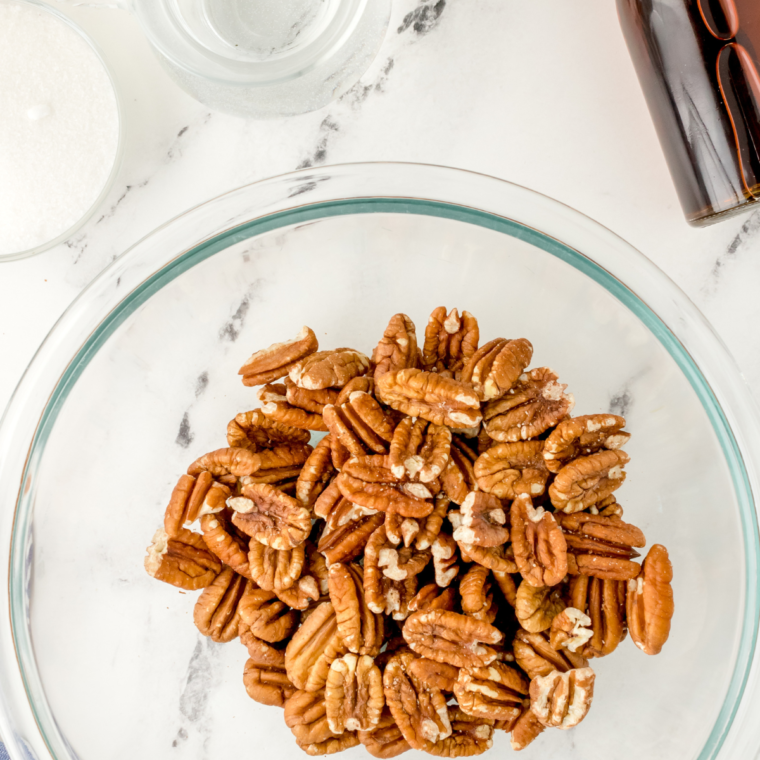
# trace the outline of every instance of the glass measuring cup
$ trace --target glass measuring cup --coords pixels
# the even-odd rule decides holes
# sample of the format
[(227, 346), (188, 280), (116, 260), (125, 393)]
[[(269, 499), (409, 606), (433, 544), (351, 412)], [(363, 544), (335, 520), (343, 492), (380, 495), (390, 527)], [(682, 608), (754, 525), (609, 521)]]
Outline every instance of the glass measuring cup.
[(392, 0), (106, 0), (83, 2), (64, 1), (74, 4), (120, 8), (134, 13), (164, 68), (179, 85), (195, 98), (213, 109), (244, 117), (262, 118), (294, 115), (318, 109), (344, 93), (359, 79), (374, 58), (387, 28)]

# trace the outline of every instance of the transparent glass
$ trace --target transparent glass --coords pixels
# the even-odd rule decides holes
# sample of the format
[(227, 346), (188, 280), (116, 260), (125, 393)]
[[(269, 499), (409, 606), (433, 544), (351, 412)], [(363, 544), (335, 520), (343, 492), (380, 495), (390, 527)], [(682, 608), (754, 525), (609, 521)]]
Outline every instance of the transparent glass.
[(295, 115), (321, 108), (344, 93), (356, 83), (375, 57), (386, 33), (392, 0), (86, 0), (63, 0), (75, 4), (122, 8), (135, 13), (160, 62), (172, 78), (191, 95), (211, 108), (241, 117), (264, 118)]
[[(252, 350), (312, 325), (324, 346), (355, 345), (370, 351), (391, 315), (403, 309), (421, 325), (433, 307), (445, 303), (477, 314), (484, 339), (501, 334), (530, 336), (536, 363), (552, 365), (576, 396), (578, 413), (624, 409), (632, 435), (628, 480), (619, 493), (627, 515), (654, 541), (669, 546), (675, 569), (676, 612), (670, 641), (661, 656), (648, 659), (627, 640), (613, 656), (597, 662), (597, 696), (589, 717), (574, 732), (548, 732), (523, 754), (527, 759), (704, 760), (754, 757), (760, 739), (757, 723), (758, 530), (756, 515), (760, 437), (757, 411), (732, 360), (695, 307), (654, 265), (614, 234), (560, 203), (494, 178), (450, 169), (401, 164), (367, 164), (302, 171), (245, 187), (209, 202), (156, 230), (104, 271), (63, 315), (30, 365), (0, 425), (0, 536), (6, 561), (0, 563), (0, 730), (14, 759), (99, 760), (247, 756), (301, 758), (279, 711), (252, 703), (242, 688), (243, 646), (210, 644), (192, 625), (193, 596), (149, 579), (141, 562), (176, 478), (197, 455), (223, 444), (226, 424), (233, 415), (258, 403), (235, 372)], [(508, 736), (498, 732), (492, 757), (507, 753)], [(347, 757), (365, 757), (360, 747)]]
[(93, 215), (112, 188), (121, 166), (124, 144), (121, 106), (119, 92), (112, 74), (99, 48), (93, 40), (75, 23), (71, 19), (41, 0), (22, 0), (38, 8), (42, 11), (49, 13), (62, 21), (75, 31), (90, 46), (105, 70), (112, 86), (117, 109), (119, 126), (118, 131), (117, 145), (112, 168), (101, 191), (90, 207), (77, 222), (53, 239), (33, 248), (8, 254), (0, 254), (0, 263), (23, 259), (43, 252), (71, 238)]
[(757, 208), (760, 196), (760, 5), (756, 0), (616, 0), (623, 32), (667, 160), (687, 221), (694, 226), (704, 226)]

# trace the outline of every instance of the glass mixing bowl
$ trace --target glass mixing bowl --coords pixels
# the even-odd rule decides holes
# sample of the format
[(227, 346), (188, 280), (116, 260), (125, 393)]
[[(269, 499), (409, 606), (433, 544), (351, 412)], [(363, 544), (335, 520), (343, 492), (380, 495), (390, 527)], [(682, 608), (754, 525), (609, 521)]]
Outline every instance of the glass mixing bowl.
[[(114, 758), (301, 757), (279, 711), (251, 702), (242, 688), (245, 649), (238, 644), (216, 645), (200, 635), (191, 622), (194, 596), (154, 581), (143, 571), (143, 556), (177, 478), (198, 455), (224, 445), (227, 420), (258, 402), (235, 373), (251, 352), (312, 325), (324, 347), (352, 345), (370, 352), (393, 312), (405, 311), (421, 326), (438, 304), (470, 309), (479, 319), (483, 338), (527, 336), (535, 346), (534, 366), (551, 365), (576, 396), (576, 414), (613, 410), (626, 414), (631, 433), (629, 478), (618, 494), (629, 519), (671, 550), (676, 609), (670, 640), (659, 657), (646, 657), (627, 639), (613, 656), (592, 663), (598, 674), (595, 703), (587, 719), (573, 732), (550, 731), (523, 753), (525, 758), (689, 760), (756, 756), (757, 673), (752, 669), (758, 621), (757, 465), (760, 445), (757, 411), (729, 355), (694, 306), (658, 269), (614, 234), (562, 204), (494, 178), (445, 168), (398, 164), (367, 164), (306, 170), (232, 191), (161, 227), (107, 268), (64, 314), (32, 361), (0, 425), (0, 532), (4, 552), (0, 630), (0, 731), (14, 758), (102, 760)], [(507, 734), (498, 731), (492, 758), (509, 751)], [(364, 757), (361, 747), (347, 757)]]

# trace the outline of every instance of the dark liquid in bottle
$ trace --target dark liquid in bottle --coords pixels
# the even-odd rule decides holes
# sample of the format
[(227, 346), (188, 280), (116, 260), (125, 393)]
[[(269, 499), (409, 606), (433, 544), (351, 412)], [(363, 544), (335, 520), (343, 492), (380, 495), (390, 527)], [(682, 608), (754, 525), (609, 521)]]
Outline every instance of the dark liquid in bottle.
[(748, 209), (760, 202), (760, 0), (617, 0), (621, 24), (688, 221), (699, 226)]

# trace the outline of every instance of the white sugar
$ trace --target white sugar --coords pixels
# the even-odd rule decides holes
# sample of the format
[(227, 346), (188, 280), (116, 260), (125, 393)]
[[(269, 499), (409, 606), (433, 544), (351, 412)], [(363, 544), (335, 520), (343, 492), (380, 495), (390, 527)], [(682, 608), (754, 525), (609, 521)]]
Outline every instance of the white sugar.
[(13, 0), (0, 0), (0, 255), (20, 252), (55, 239), (81, 219), (97, 199), (106, 183), (115, 161), (118, 144), (118, 110), (114, 91), (105, 68), (86, 40), (59, 18), (34, 6)]

